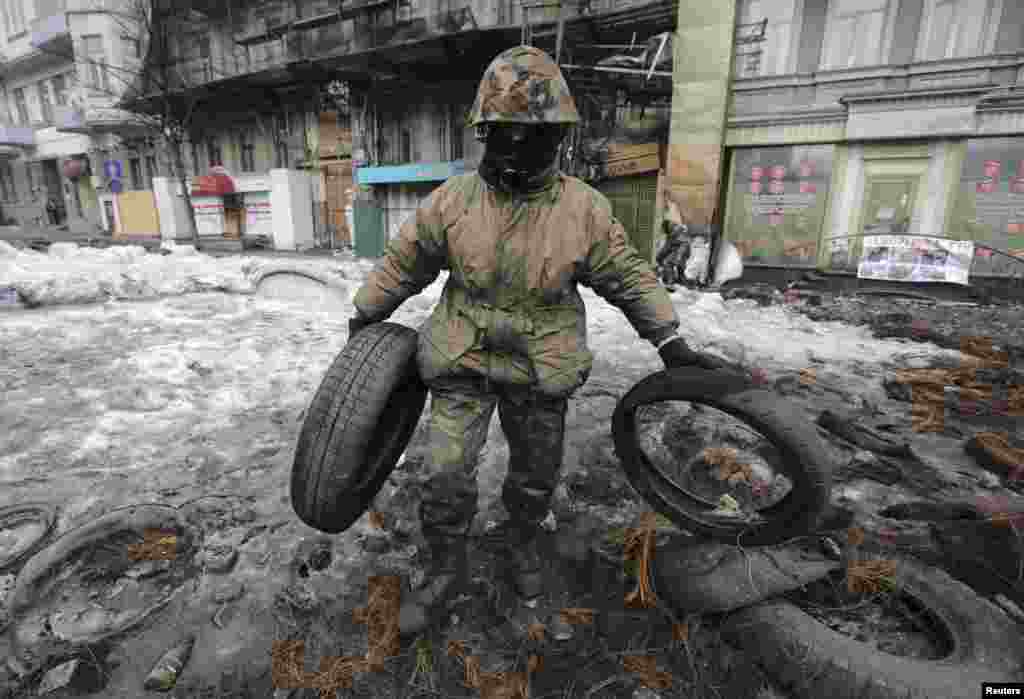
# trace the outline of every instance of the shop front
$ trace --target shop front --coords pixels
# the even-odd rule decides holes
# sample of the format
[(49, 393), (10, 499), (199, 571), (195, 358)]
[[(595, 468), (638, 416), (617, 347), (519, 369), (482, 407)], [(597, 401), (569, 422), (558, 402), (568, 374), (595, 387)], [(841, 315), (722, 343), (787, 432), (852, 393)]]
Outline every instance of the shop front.
[(748, 268), (816, 269), (884, 281), (968, 283), (971, 276), (1022, 276), (1024, 255), (1024, 137), (995, 137), (806, 145), (776, 145), (732, 149), (724, 221), (724, 236), (735, 244)]
[(271, 238), (273, 234), (271, 196), (271, 187), (268, 177), (252, 176), (233, 177), (222, 167), (214, 167), (208, 175), (199, 176), (193, 179), (191, 198), (199, 237), (221, 237), (231, 240), (241, 240), (245, 237), (258, 237)]

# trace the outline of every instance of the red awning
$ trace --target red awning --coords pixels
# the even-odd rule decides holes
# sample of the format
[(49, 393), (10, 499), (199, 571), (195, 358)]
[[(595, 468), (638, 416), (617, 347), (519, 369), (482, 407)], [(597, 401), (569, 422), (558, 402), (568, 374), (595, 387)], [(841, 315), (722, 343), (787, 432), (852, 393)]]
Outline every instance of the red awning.
[(221, 196), (234, 193), (236, 192), (233, 180), (228, 174), (214, 172), (209, 174), (193, 177), (192, 190), (192, 196)]
[(62, 169), (64, 176), (70, 179), (74, 179), (82, 176), (87, 172), (88, 164), (86, 160), (78, 158), (72, 158), (64, 161)]

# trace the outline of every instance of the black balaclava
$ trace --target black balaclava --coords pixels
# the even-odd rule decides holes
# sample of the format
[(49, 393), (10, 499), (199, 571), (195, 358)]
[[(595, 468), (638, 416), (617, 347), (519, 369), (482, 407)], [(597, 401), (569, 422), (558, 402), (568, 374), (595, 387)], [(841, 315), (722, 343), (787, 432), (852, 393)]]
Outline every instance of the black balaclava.
[(558, 148), (566, 134), (566, 126), (559, 124), (488, 124), (484, 130), (485, 153), (479, 168), (480, 174), (489, 185), (501, 191), (512, 194), (527, 194), (543, 191), (553, 182), (558, 170)]

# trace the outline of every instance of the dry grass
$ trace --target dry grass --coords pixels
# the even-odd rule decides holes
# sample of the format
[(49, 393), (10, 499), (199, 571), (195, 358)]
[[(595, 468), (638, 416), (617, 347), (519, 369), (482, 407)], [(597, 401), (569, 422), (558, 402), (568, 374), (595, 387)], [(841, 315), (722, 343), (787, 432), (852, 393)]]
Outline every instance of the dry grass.
[[(993, 349), (990, 338), (972, 336), (963, 338), (960, 351), (966, 356), (958, 369), (910, 369), (896, 372), (896, 381), (911, 386), (912, 406), (912, 423), (916, 432), (940, 432), (944, 429), (945, 397), (945, 387), (957, 387), (961, 401), (991, 402), (993, 398), (993, 385), (979, 382), (976, 377), (976, 369), (1009, 367), (1008, 354)], [(1006, 414), (1012, 417), (1024, 417), (1024, 386), (1013, 385), (1009, 387)]]

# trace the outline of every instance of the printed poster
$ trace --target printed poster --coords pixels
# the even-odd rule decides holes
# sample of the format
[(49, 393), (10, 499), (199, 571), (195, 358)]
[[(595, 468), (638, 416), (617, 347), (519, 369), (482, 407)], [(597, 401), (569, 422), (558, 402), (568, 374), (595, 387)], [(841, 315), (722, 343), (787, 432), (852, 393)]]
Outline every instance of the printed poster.
[(244, 203), (246, 215), (245, 235), (261, 235), (272, 236), (273, 231), (270, 192), (245, 192), (244, 197)]
[(914, 282), (943, 282), (967, 285), (974, 254), (974, 241), (927, 238), (908, 236), (865, 236), (863, 240), (863, 251), (858, 269), (859, 278)]

